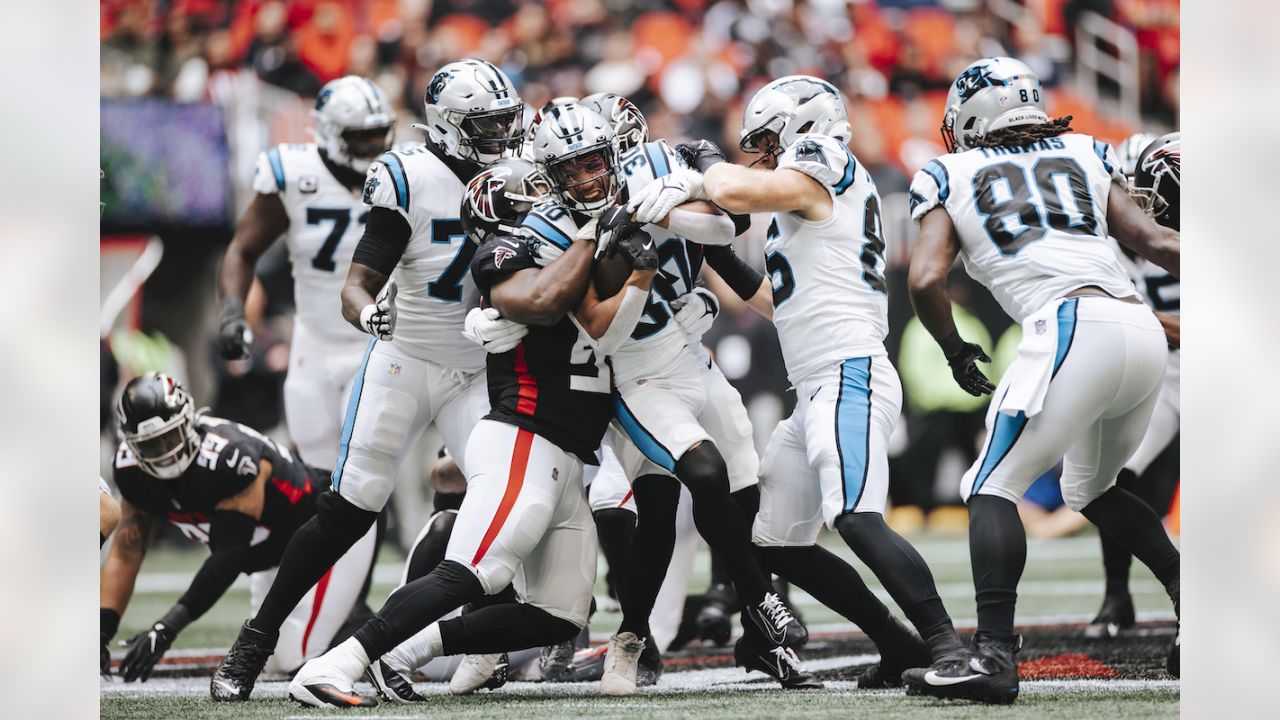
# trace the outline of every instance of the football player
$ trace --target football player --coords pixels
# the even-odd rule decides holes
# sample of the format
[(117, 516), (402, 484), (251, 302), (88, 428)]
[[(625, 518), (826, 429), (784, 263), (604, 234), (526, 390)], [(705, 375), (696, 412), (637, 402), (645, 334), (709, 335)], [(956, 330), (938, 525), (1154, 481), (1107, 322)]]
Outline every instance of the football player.
[[(1179, 232), (1158, 225), (1131, 200), (1115, 153), (1107, 144), (1069, 130), (1069, 118), (1050, 119), (1037, 75), (1021, 61), (1001, 56), (974, 62), (955, 80), (948, 97), (941, 133), (951, 153), (928, 162), (911, 184), (911, 213), (921, 227), (909, 269), (909, 289), (918, 317), (940, 345), (960, 386), (973, 395), (995, 392), (986, 418), (987, 436), (978, 459), (963, 476), (961, 492), (970, 509), (970, 552), (976, 591), (978, 626), (970, 652), (903, 673), (909, 692), (995, 703), (1013, 703), (1020, 689), (1015, 654), (1021, 642), (1014, 629), (1016, 590), (1026, 559), (1025, 532), (1015, 507), (1030, 484), (1065, 455), (1061, 486), (1066, 504), (1086, 517), (1150, 567), (1179, 608), (1179, 554), (1150, 506), (1115, 484), (1117, 474), (1142, 441), (1158, 397), (1168, 352), (1163, 327), (1137, 294), (1109, 244), (1108, 236), (1178, 276)], [(975, 364), (986, 352), (958, 336), (945, 283), (958, 254), (969, 274), (989, 288), (1004, 310), (1023, 327), (1017, 357), (994, 387)]]
[(373, 160), (391, 148), (396, 114), (382, 90), (365, 78), (348, 76), (327, 83), (318, 94), (314, 111), (316, 143), (279, 145), (259, 155), (252, 185), (255, 195), (238, 224), (219, 271), (221, 302), (220, 352), (225, 359), (247, 358), (250, 339), (244, 308), (257, 260), (282, 236), (288, 249), (293, 273), (296, 312), (284, 393), (287, 428), (302, 460), (317, 468), (334, 468), (347, 396), (369, 337), (341, 319), (339, 294), (356, 244), (362, 234), (369, 211), (360, 200), (366, 172)]
[[(168, 520), (190, 538), (207, 544), (212, 552), (195, 575), (187, 591), (165, 615), (133, 639), (119, 670), (125, 681), (145, 681), (181, 631), (211, 608), (242, 572), (250, 575), (251, 603), (256, 607), (262, 600), (292, 533), (315, 513), (315, 499), (327, 483), (325, 476), (307, 467), (284, 448), (247, 426), (196, 412), (193, 401), (183, 387), (169, 376), (149, 372), (128, 382), (117, 404), (117, 419), (124, 439), (114, 458), (114, 479), (123, 499), (120, 527), (101, 574), (101, 650), (104, 674), (110, 670), (106, 649), (128, 604), (139, 568), (158, 521)], [(274, 672), (289, 672), (326, 649), (363, 594), (376, 552), (376, 536), (368, 534), (346, 552), (288, 614), (274, 647)]]
[[(1140, 445), (1118, 474), (1117, 486), (1132, 492), (1156, 507), (1155, 496), (1161, 494), (1154, 478), (1145, 475), (1147, 469), (1172, 442), (1180, 428), (1180, 281), (1165, 270), (1125, 248), (1121, 248), (1123, 262), (1139, 292), (1164, 326), (1170, 343), (1170, 352), (1159, 397), (1146, 433)], [(1180, 133), (1173, 133), (1159, 138), (1148, 134), (1136, 134), (1117, 146), (1116, 153), (1122, 170), (1130, 184), (1130, 195), (1161, 225), (1180, 231)], [(1136, 618), (1128, 583), (1132, 556), (1119, 542), (1104, 534), (1100, 534), (1106, 581), (1106, 591), (1101, 608), (1086, 630), (1086, 636), (1094, 638), (1115, 638), (1120, 630), (1135, 626)]]
[(104, 479), (99, 477), (100, 517), (100, 549), (113, 533), (119, 522), (121, 514), (120, 506)]
[[(690, 292), (702, 261), (702, 245), (729, 246), (736, 232), (734, 221), (703, 201), (670, 207), (640, 224), (656, 243), (663, 270), (649, 295), (642, 320), (612, 358), (617, 422), (629, 444), (612, 446), (628, 478), (634, 479), (638, 517), (633, 564), (629, 590), (622, 599), (624, 619), (610, 643), (601, 689), (604, 694), (625, 695), (635, 691), (638, 661), (649, 635), (648, 619), (669, 561), (675, 537), (675, 511), (679, 494), (673, 476), (690, 489), (697, 531), (727, 560), (760, 651), (750, 654), (754, 666), (775, 669), (777, 646), (799, 647), (807, 633), (773, 590), (754, 557), (750, 541), (750, 521), (731, 494), (755, 486), (758, 462), (741, 400), (716, 367), (705, 360), (698, 345), (674, 318), (673, 302)], [(596, 200), (535, 204), (521, 226), (544, 243), (564, 247), (585, 223), (588, 215), (606, 206), (612, 199), (602, 196)], [(685, 165), (679, 154), (662, 141), (640, 144), (623, 155), (613, 178), (623, 199), (649, 183), (659, 181)], [(801, 670), (793, 652), (785, 651), (791, 662), (778, 678), (786, 687), (813, 687), (817, 682)], [(565, 133), (575, 130), (576, 106), (554, 107), (542, 121)], [(568, 187), (568, 179), (558, 176), (558, 166), (549, 162), (545, 172), (553, 189)], [(715, 315), (705, 290), (691, 302), (705, 314)], [(549, 160), (558, 150), (553, 146), (539, 146), (535, 140), (534, 153)], [(729, 401), (713, 404), (711, 387)]]
[(374, 336), (367, 344), (348, 400), (331, 489), (319, 498), (317, 516), (300, 530), (286, 552), (278, 577), (258, 613), (244, 624), (236, 641), (211, 681), (211, 694), (216, 701), (245, 701), (275, 641), (275, 633), (289, 610), (314, 581), (371, 526), (391, 495), (399, 465), (429, 423), (435, 422), (451, 455), (465, 467), (464, 451), (468, 435), (489, 408), (483, 374), (485, 352), (461, 336), (466, 315), (479, 298), (467, 271), (476, 246), (466, 240), (458, 213), (465, 185), (483, 164), (518, 152), (522, 141), (522, 102), (511, 81), (502, 70), (485, 61), (463, 60), (445, 65), (433, 76), (425, 97), (426, 144), (383, 154), (369, 167), (362, 198), (371, 208), (341, 293), (341, 313), (352, 325)]
[[(843, 99), (832, 84), (806, 75), (776, 79), (758, 91), (745, 108), (740, 147), (762, 156), (750, 168), (719, 162), (704, 167), (705, 174), (683, 169), (649, 186), (630, 202), (638, 220), (646, 220), (689, 198), (703, 198), (730, 212), (773, 212), (765, 249), (775, 323), (790, 381), (799, 396), (796, 410), (773, 432), (763, 460), (760, 505), (752, 537), (768, 567), (860, 626), (876, 643), (883, 657), (859, 678), (859, 687), (898, 685), (901, 670), (960, 653), (962, 648), (927, 566), (917, 551), (885, 523), (883, 515), (888, 489), (887, 443), (900, 414), (900, 382), (883, 346), (888, 322), (879, 195), (870, 177), (846, 147), (851, 131)], [(851, 566), (815, 544), (824, 520), (873, 571), (923, 637), (928, 650), (868, 589)]]
[[(450, 537), (444, 561), (427, 575), (396, 590), (376, 617), (332, 651), (304, 666), (290, 683), (290, 696), (300, 703), (316, 706), (369, 706), (377, 703), (352, 692), (353, 682), (376, 660), (418, 632), (430, 654), (489, 654), (507, 650), (557, 644), (577, 634), (586, 623), (595, 576), (596, 552), (595, 532), (582, 490), (582, 465), (592, 463), (612, 413), (610, 369), (605, 360), (629, 334), (643, 310), (657, 260), (651, 239), (618, 223), (594, 221), (618, 196), (616, 138), (600, 116), (577, 107), (555, 109), (533, 139), (553, 192), (561, 203), (592, 204), (591, 222), (562, 245), (549, 245), (536, 238), (498, 235), (476, 251), (471, 272), (485, 300), (505, 317), (532, 327), (512, 351), (487, 356), (487, 377), (492, 410), (476, 427), (467, 445), (466, 471), (469, 486)], [(597, 245), (616, 243), (633, 270), (618, 293), (602, 300), (589, 280)], [(446, 622), (435, 621), (461, 604), (500, 591), (513, 581), (524, 602), (495, 604)], [(455, 675), (450, 688), (458, 693), (467, 679)], [(477, 686), (488, 678), (476, 675)]]

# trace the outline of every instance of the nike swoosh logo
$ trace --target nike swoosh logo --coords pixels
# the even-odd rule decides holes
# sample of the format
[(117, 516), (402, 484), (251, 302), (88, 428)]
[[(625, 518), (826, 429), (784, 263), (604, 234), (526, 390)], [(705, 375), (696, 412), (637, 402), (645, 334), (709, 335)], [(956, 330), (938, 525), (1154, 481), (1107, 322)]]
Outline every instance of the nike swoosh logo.
[(936, 671), (931, 670), (925, 673), (924, 679), (927, 684), (934, 686), (945, 686), (954, 685), (978, 678), (983, 677), (981, 674), (977, 674), (955, 677), (946, 677), (938, 675)]
[(234, 695), (239, 693), (239, 689), (223, 680), (216, 678), (212, 680), (213, 684), (217, 685), (227, 692)]
[(652, 240), (647, 243), (645, 243), (642, 247), (643, 250), (647, 250), (651, 248), (653, 246), (653, 242)]
[(820, 386), (810, 397), (810, 401), (812, 402), (820, 392), (822, 388)]

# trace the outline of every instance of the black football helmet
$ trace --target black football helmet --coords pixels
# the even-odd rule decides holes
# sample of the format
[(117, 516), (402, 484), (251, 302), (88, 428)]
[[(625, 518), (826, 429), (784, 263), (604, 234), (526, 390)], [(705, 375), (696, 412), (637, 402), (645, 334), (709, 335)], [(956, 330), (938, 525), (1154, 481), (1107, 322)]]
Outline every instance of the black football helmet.
[(595, 111), (613, 125), (619, 140), (619, 152), (624, 153), (649, 141), (647, 122), (638, 107), (625, 97), (613, 93), (603, 92), (586, 96), (579, 102)]
[(485, 167), (471, 179), (465, 191), (461, 211), (462, 225), (469, 238), (478, 245), (482, 245), (497, 234), (514, 234), (521, 219), (538, 200), (549, 192), (549, 184), (531, 161), (515, 158), (497, 161)]
[(195, 408), (191, 397), (181, 385), (170, 376), (153, 372), (136, 377), (126, 385), (116, 405), (117, 421), (125, 442), (145, 472), (160, 479), (175, 479), (187, 469), (198, 453), (201, 441), (195, 429)]
[(1159, 224), (1180, 231), (1180, 132), (1173, 132), (1158, 137), (1144, 149), (1138, 159), (1129, 193), (1140, 207)]

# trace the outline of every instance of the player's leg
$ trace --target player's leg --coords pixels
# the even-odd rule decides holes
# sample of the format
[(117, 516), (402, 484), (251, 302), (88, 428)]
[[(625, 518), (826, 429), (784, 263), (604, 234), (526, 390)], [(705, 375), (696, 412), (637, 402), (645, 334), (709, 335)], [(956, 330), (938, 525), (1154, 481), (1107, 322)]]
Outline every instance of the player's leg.
[(651, 461), (673, 474), (691, 491), (694, 518), (699, 532), (712, 548), (724, 554), (738, 590), (751, 618), (772, 641), (792, 645), (802, 645), (807, 634), (772, 590), (759, 567), (750, 546), (750, 525), (730, 495), (728, 472), (724, 459), (696, 419), (707, 399), (700, 371), (686, 377), (627, 382), (621, 385), (616, 396), (617, 417), (627, 435)]
[[(680, 500), (675, 513), (675, 541), (666, 573), (650, 614), (650, 636), (653, 641), (652, 651), (647, 640), (646, 649), (640, 660), (641, 666), (637, 684), (643, 686), (647, 684), (646, 673), (652, 671), (654, 682), (661, 671), (661, 655), (672, 643), (681, 626), (697, 554), (703, 544), (692, 518), (691, 501), (686, 490), (681, 489)], [(723, 616), (721, 644), (727, 644), (731, 630), (730, 614), (736, 610), (737, 603), (733, 602)], [(651, 667), (646, 661), (647, 656), (656, 661)]]
[(303, 666), (290, 685), (290, 696), (303, 703), (319, 706), (349, 702), (352, 683), (363, 674), (370, 663), (455, 608), (486, 594), (495, 594), (509, 585), (520, 563), (541, 538), (552, 519), (558, 500), (559, 484), (555, 481), (562, 475), (572, 475), (564, 453), (544, 439), (511, 425), (485, 420), (477, 425), (467, 448), (468, 492), (459, 510), (444, 561), (426, 576), (410, 583), (393, 592), (377, 615), (356, 632), (353, 638)]
[(589, 504), (595, 523), (600, 546), (608, 567), (606, 586), (612, 590), (614, 598), (621, 605), (630, 587), (632, 575), (631, 566), (637, 520), (632, 490), (624, 471), (615, 454), (607, 442), (602, 446), (601, 463), (589, 485)]
[[(1161, 494), (1157, 489), (1160, 467), (1148, 473), (1153, 463), (1171, 444), (1179, 429), (1179, 352), (1171, 351), (1156, 406), (1142, 441), (1118, 475), (1116, 486), (1134, 494), (1145, 501), (1159, 514), (1156, 498)], [(1105, 594), (1101, 609), (1086, 629), (1086, 635), (1093, 638), (1114, 638), (1121, 629), (1134, 626), (1136, 620), (1129, 583), (1132, 554), (1118, 541), (1105, 533), (1099, 533), (1105, 577)]]
[(853, 551), (870, 568), (926, 642), (934, 660), (955, 654), (963, 648), (940, 598), (931, 571), (916, 549), (887, 525), (883, 517), (888, 491), (888, 443), (901, 411), (901, 388), (897, 373), (885, 355), (847, 360), (829, 374), (804, 381), (802, 390), (808, 399), (804, 426), (808, 456), (819, 477), (826, 520)]

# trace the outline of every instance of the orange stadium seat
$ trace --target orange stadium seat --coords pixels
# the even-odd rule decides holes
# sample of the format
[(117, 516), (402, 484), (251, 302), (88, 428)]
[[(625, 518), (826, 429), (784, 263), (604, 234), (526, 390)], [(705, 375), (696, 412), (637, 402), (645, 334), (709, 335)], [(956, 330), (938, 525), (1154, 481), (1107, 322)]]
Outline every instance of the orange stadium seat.
[(490, 29), (490, 24), (478, 16), (465, 13), (455, 13), (444, 16), (437, 21), (432, 29), (433, 32), (444, 32), (453, 36), (461, 52), (468, 53), (479, 47)]
[(920, 51), (925, 62), (925, 71), (932, 75), (945, 74), (945, 60), (955, 51), (955, 18), (949, 11), (931, 8), (914, 9), (906, 15), (903, 31), (905, 36), (911, 40)]

